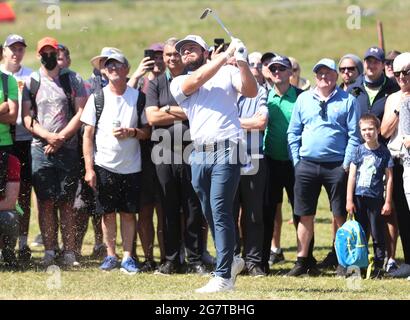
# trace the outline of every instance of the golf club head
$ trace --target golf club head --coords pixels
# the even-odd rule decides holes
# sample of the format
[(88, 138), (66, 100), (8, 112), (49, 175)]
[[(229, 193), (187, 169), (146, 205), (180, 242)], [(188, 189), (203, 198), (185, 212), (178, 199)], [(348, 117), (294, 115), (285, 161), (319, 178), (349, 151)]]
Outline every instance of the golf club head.
[(212, 12), (212, 9), (208, 8), (206, 8), (200, 17), (200, 19), (205, 19), (209, 14), (210, 13)]
[[(218, 16), (215, 12), (213, 12), (211, 8), (206, 8), (200, 17), (200, 19), (204, 19), (210, 14), (212, 14), (214, 18), (232, 40), (233, 39), (233, 35), (230, 32), (225, 26)], [(239, 52), (243, 52), (243, 48), (241, 48), (240, 47)]]

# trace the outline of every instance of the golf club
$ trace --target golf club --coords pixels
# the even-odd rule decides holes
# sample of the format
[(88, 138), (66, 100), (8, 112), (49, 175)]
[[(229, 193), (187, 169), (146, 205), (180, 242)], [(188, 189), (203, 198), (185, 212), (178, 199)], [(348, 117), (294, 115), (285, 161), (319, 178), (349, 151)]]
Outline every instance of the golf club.
[(206, 8), (200, 18), (200, 19), (204, 19), (210, 14), (212, 14), (215, 19), (220, 25), (228, 35), (231, 39), (231, 40), (233, 39), (233, 35), (230, 32), (225, 26), (221, 20), (219, 18), (216, 13), (211, 10), (213, 9), (207, 8)]
[[(229, 30), (228, 30), (220, 19), (214, 11), (213, 13), (213, 10), (209, 8), (206, 8), (200, 17), (200, 19), (204, 19), (210, 14), (211, 14), (228, 35), (231, 39), (232, 41), (234, 37)], [(239, 52), (243, 52), (243, 48), (239, 48), (238, 50)]]

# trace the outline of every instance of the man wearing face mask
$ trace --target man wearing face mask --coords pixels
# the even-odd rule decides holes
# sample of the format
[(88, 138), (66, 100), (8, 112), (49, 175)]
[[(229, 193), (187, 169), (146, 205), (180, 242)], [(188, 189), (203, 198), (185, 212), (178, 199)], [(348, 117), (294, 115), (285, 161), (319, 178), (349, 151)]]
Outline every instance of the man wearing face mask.
[(26, 83), (23, 92), (23, 106), (22, 113), (24, 125), (34, 136), (31, 147), (33, 184), (38, 200), (39, 217), (40, 227), (45, 248), (45, 255), (42, 262), (44, 267), (55, 263), (55, 249), (58, 245), (57, 240), (59, 222), (54, 213), (54, 207), (59, 208), (63, 243), (65, 249), (63, 263), (67, 266), (78, 266), (74, 253), (75, 244), (74, 233), (74, 216), (73, 205), (79, 174), (79, 160), (77, 132), (81, 125), (80, 118), (86, 99), (86, 94), (83, 81), (79, 75), (67, 69), (61, 69), (57, 63), (58, 41), (47, 36), (39, 41), (37, 47), (37, 56), (41, 62), (41, 66), (39, 70), (33, 73)]

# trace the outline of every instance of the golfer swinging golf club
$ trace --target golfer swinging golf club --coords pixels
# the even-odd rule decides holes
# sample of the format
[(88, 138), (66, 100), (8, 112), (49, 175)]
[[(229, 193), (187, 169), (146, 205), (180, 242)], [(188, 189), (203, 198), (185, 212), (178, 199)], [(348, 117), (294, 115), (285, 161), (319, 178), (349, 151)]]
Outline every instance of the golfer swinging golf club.
[[(233, 213), (233, 201), (240, 177), (239, 149), (238, 145), (242, 137), (242, 131), (238, 117), (238, 113), (236, 104), (238, 92), (247, 97), (253, 97), (257, 95), (257, 84), (249, 68), (247, 61), (247, 50), (241, 40), (234, 38), (226, 51), (218, 55), (211, 61), (206, 63), (208, 52), (208, 46), (200, 36), (190, 35), (176, 43), (176, 47), (188, 69), (188, 74), (176, 77), (171, 83), (171, 92), (188, 117), (191, 137), (193, 141), (194, 149), (190, 156), (192, 179), (192, 184), (200, 200), (203, 212), (208, 222), (216, 246), (217, 262), (215, 272), (209, 283), (195, 292), (208, 293), (233, 290), (236, 277), (242, 270), (244, 266), (243, 258), (234, 257), (234, 245), (235, 233)], [(233, 55), (236, 59), (238, 68), (225, 64)]]

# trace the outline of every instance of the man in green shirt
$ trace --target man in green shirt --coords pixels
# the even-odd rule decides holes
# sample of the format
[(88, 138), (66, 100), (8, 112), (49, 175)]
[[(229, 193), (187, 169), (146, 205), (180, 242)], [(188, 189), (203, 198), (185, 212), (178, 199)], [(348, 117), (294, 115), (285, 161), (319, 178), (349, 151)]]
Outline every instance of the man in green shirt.
[(18, 87), (15, 78), (11, 76), (7, 76), (7, 89), (3, 88), (3, 73), (0, 71), (0, 133), (0, 151), (10, 151), (13, 141), (10, 131), (10, 125), (15, 124), (17, 119), (18, 107)]
[(264, 153), (268, 170), (268, 176), (266, 192), (266, 206), (264, 212), (264, 226), (265, 224), (264, 237), (263, 262), (265, 267), (269, 268), (268, 262), (272, 264), (280, 262), (284, 260), (282, 249), (280, 247), (280, 239), (282, 219), (282, 213), (281, 209), (283, 198), (283, 189), (285, 188), (290, 202), (293, 209), (293, 202), (294, 194), (293, 190), (294, 182), (294, 172), (293, 165), (288, 153), (287, 132), (295, 101), (302, 90), (290, 85), (290, 77), (292, 74), (292, 66), (290, 61), (287, 57), (281, 56), (275, 56), (269, 61), (268, 66), (273, 87), (269, 90), (267, 104), (269, 115), (269, 119), (264, 138)]

